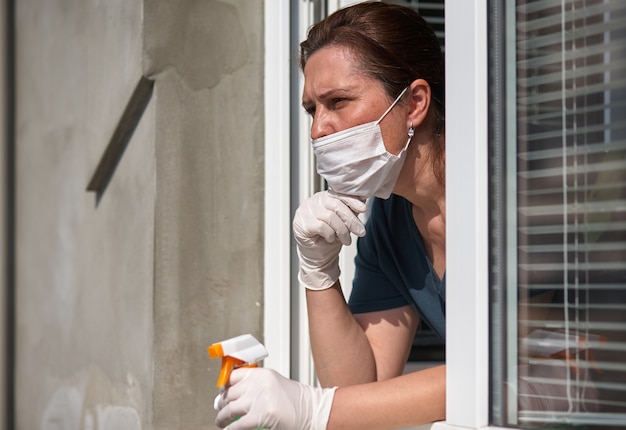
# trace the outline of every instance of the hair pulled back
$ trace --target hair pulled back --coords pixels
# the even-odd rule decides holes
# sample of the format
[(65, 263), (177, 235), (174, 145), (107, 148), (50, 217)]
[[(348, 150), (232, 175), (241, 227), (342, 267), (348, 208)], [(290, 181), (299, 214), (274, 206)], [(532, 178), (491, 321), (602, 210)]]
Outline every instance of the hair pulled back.
[(395, 98), (407, 85), (417, 79), (424, 79), (429, 83), (433, 96), (433, 102), (441, 117), (444, 113), (444, 80), (443, 57), (438, 39), (430, 26), (418, 13), (406, 7), (378, 2), (365, 2), (339, 10), (319, 23), (310, 28), (306, 40), (301, 43), (300, 65), (303, 70), (310, 56), (321, 48), (332, 45), (345, 46), (353, 52), (360, 63), (362, 72), (380, 81), (391, 99)]
[[(443, 164), (444, 151), (442, 139), (438, 138), (444, 129), (444, 61), (439, 42), (432, 28), (418, 13), (406, 7), (378, 2), (365, 2), (341, 9), (326, 18), (309, 29), (307, 39), (300, 44), (300, 66), (303, 71), (310, 56), (320, 49), (329, 46), (343, 46), (352, 51), (363, 73), (381, 82), (389, 97), (393, 99), (407, 86), (416, 79), (424, 79), (430, 86), (432, 95), (431, 106), (431, 128), (435, 137), (433, 157), (440, 162), (434, 164)], [(441, 169), (436, 169), (438, 176), (442, 175)]]

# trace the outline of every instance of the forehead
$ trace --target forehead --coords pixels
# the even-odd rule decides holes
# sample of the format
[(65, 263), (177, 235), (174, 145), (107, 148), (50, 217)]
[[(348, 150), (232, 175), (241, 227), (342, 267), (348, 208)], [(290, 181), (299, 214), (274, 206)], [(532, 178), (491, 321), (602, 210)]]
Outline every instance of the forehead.
[(335, 90), (350, 91), (356, 91), (363, 87), (374, 85), (379, 86), (383, 86), (378, 81), (361, 71), (360, 64), (353, 53), (348, 48), (341, 46), (327, 46), (317, 51), (309, 57), (304, 69), (304, 81), (303, 100), (308, 99), (312, 99), (320, 95)]

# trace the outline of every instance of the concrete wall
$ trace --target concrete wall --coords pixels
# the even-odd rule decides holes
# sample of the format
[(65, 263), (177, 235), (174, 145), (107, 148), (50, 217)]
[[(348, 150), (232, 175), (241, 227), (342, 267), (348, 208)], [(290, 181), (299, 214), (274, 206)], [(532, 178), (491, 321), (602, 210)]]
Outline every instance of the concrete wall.
[(144, 63), (147, 75), (155, 79), (157, 179), (156, 221), (155, 311), (159, 316), (155, 321), (155, 381), (154, 414), (158, 429), (193, 428), (193, 424), (206, 421), (207, 403), (212, 404), (219, 361), (208, 361), (206, 347), (212, 342), (249, 332), (262, 339), (263, 221), (263, 6), (261, 1), (214, 1), (198, 0), (172, 1), (147, 0), (145, 10)]
[[(214, 341), (246, 332), (261, 336), (263, 260), (263, 158), (263, 89), (262, 1), (160, 0), (24, 0), (17, 2), (17, 310), (16, 421), (18, 429), (181, 429), (214, 428), (212, 404), (219, 363), (209, 361), (205, 348)], [(112, 175), (97, 192), (86, 191), (103, 158), (117, 141)], [(137, 88), (153, 80), (153, 90), (142, 92), (141, 108), (129, 115), (128, 104)]]

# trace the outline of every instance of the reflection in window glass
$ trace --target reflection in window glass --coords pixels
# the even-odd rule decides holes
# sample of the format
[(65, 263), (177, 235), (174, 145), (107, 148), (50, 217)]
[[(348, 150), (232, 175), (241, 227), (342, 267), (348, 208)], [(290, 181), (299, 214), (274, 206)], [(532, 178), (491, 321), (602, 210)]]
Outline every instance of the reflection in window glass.
[(612, 428), (626, 424), (626, 2), (604, 0), (508, 1), (490, 31), (505, 31), (491, 55), (491, 74), (502, 72), (491, 95), (492, 102), (506, 107), (506, 113), (496, 112), (492, 118), (492, 167), (497, 165), (492, 176), (492, 282), (494, 347), (492, 420), (495, 424), (526, 427), (584, 424), (589, 428)]

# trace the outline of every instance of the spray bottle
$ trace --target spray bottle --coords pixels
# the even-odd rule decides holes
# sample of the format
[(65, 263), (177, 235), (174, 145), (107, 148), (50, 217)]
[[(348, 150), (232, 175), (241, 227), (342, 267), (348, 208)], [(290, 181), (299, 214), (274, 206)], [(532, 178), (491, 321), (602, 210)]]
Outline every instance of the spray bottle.
[(210, 358), (222, 358), (221, 370), (216, 385), (220, 390), (220, 394), (216, 397), (214, 406), (217, 410), (217, 404), (226, 385), (230, 377), (232, 370), (243, 367), (257, 367), (259, 362), (268, 356), (266, 348), (255, 338), (249, 334), (245, 334), (216, 343), (208, 347), (208, 354)]

